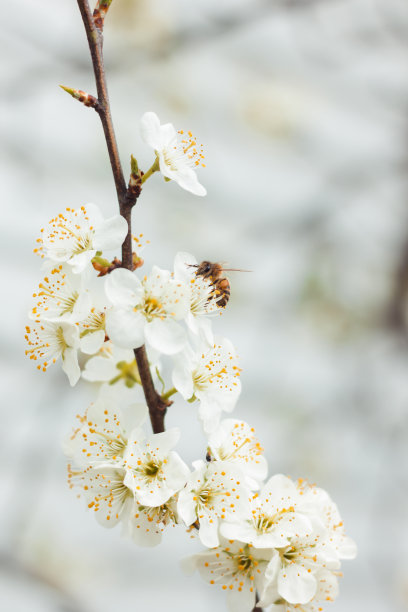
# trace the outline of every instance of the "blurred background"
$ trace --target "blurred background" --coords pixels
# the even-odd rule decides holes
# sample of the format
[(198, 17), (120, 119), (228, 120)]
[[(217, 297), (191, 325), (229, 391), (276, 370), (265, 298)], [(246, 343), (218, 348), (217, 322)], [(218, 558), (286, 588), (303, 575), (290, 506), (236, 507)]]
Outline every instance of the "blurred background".
[[(359, 544), (358, 560), (344, 563), (340, 599), (324, 608), (336, 612), (400, 612), (408, 609), (407, 503), (408, 361), (408, 4), (402, 0), (114, 0), (105, 25), (105, 58), (114, 120), (126, 175), (131, 152), (145, 170), (152, 161), (151, 151), (140, 141), (138, 122), (145, 110), (154, 110), (163, 121), (193, 132), (204, 145), (207, 167), (199, 174), (209, 196), (200, 200), (154, 175), (133, 213), (134, 230), (152, 241), (144, 253), (147, 269), (154, 263), (169, 269), (178, 250), (192, 251), (198, 259), (229, 262), (232, 267), (251, 269), (251, 274), (230, 273), (232, 297), (223, 317), (214, 321), (217, 332), (232, 339), (243, 361), (243, 394), (234, 414), (253, 423), (265, 448), (271, 471), (304, 477), (327, 489), (339, 507), (349, 533)], [(3, 4), (0, 35), (2, 49), (0, 106), (2, 215), (0, 227), (2, 268), (0, 466), (0, 587), (2, 608), (8, 612), (107, 612), (113, 609), (225, 611), (224, 594), (196, 577), (184, 578), (177, 560), (201, 548), (180, 530), (170, 530), (159, 549), (141, 549), (120, 536), (119, 529), (103, 531), (68, 487), (61, 442), (95, 392), (84, 380), (73, 390), (58, 366), (41, 375), (24, 356), (23, 330), (33, 291), (41, 277), (40, 260), (31, 253), (40, 228), (57, 212), (93, 200), (109, 216), (116, 212), (115, 192), (98, 116), (57, 88), (60, 83), (94, 93), (93, 77), (84, 31), (75, 0), (15, 0)], [(169, 410), (167, 425), (183, 425), (182, 455), (189, 462), (203, 452), (204, 441), (192, 407), (178, 400)]]

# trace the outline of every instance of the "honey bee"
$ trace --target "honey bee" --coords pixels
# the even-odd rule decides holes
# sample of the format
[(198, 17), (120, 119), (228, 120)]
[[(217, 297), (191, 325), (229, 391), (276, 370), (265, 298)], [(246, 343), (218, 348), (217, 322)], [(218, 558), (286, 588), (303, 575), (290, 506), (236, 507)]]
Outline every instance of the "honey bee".
[(222, 274), (226, 271), (242, 271), (246, 272), (248, 270), (241, 270), (229, 268), (223, 268), (222, 264), (218, 263), (212, 263), (208, 261), (203, 261), (199, 264), (190, 265), (190, 267), (197, 267), (195, 274), (209, 280), (214, 288), (214, 294), (210, 299), (215, 299), (218, 307), (225, 308), (230, 298), (230, 284), (228, 278)]

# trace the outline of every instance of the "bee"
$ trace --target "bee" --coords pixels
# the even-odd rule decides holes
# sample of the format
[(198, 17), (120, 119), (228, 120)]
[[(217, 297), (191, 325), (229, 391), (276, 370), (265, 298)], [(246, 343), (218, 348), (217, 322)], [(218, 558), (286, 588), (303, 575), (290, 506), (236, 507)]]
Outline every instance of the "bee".
[(214, 298), (218, 307), (225, 308), (230, 298), (230, 284), (228, 278), (222, 274), (226, 271), (242, 271), (246, 272), (248, 270), (243, 270), (223, 268), (222, 264), (218, 263), (212, 263), (208, 261), (203, 261), (199, 264), (189, 265), (197, 268), (195, 274), (209, 280), (214, 288), (213, 296), (210, 299)]

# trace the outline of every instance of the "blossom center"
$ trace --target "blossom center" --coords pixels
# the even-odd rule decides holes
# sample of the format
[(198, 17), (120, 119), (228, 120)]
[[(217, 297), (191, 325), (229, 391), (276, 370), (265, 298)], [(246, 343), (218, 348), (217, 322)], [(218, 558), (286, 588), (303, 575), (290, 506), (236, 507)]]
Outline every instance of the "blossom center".
[(245, 574), (250, 573), (254, 566), (254, 560), (252, 556), (248, 554), (243, 553), (235, 557), (235, 560), (238, 571)]
[(274, 515), (268, 515), (261, 512), (253, 517), (253, 523), (254, 527), (259, 534), (267, 533), (274, 529), (279, 522), (283, 517), (285, 513), (294, 511), (294, 507), (292, 506), (289, 508), (285, 508), (276, 512)]
[(204, 366), (198, 367), (193, 372), (192, 376), (194, 385), (197, 390), (201, 391), (206, 389), (208, 385), (212, 383), (214, 378), (218, 379), (222, 377), (227, 373), (225, 365), (218, 370), (213, 370), (212, 364), (207, 364)]
[(162, 470), (161, 470), (163, 462), (155, 458), (148, 454), (146, 459), (142, 464), (141, 460), (139, 464), (134, 470), (138, 475), (148, 482), (154, 480), (163, 480)]
[[(77, 210), (66, 208), (66, 214), (61, 213), (54, 218), (49, 223), (49, 230), (44, 239), (42, 238), (37, 239), (38, 247), (33, 251), (44, 257), (44, 240), (48, 246), (46, 247), (62, 253), (63, 255), (68, 249), (70, 256), (77, 255), (92, 248), (92, 240), (95, 232), (93, 226), (90, 225), (90, 220), (85, 206), (82, 206)], [(62, 242), (62, 246), (58, 246), (58, 242)]]
[(143, 300), (142, 304), (135, 306), (134, 309), (136, 311), (141, 310), (148, 322), (151, 322), (153, 319), (158, 318), (163, 319), (167, 317), (168, 315), (163, 304), (159, 300), (157, 297), (150, 295), (146, 294)]
[(81, 333), (81, 337), (94, 332), (101, 330), (105, 330), (105, 312), (96, 312), (92, 309), (91, 313), (83, 324), (84, 329)]
[(157, 524), (161, 524), (166, 525), (171, 522), (176, 522), (176, 516), (174, 510), (169, 503), (164, 504), (156, 507), (144, 506), (140, 505), (138, 508), (139, 512), (144, 512), (147, 516), (149, 521)]

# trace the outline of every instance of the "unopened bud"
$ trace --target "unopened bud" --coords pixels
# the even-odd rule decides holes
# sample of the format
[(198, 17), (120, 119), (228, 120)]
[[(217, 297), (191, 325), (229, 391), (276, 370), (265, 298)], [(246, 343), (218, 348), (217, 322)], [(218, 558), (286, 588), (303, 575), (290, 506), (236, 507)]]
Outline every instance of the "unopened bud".
[(133, 251), (132, 256), (133, 270), (134, 270), (141, 267), (144, 263), (144, 259), (139, 256), (134, 252)]
[(99, 30), (103, 30), (104, 22), (105, 17), (107, 13), (112, 2), (112, 0), (98, 0), (98, 1), (93, 13), (93, 18), (95, 25)]
[(131, 154), (131, 173), (128, 186), (128, 196), (135, 201), (139, 196), (141, 192), (142, 188), (142, 182), (143, 172), (139, 170), (138, 164), (136, 158)]
[(115, 257), (112, 262), (104, 258), (99, 256), (95, 256), (92, 260), (92, 265), (95, 270), (99, 272), (98, 276), (103, 276), (122, 266), (122, 262)]
[(97, 98), (81, 90), (78, 90), (60, 85), (61, 88), (68, 93), (73, 97), (88, 107), (97, 108), (99, 104)]

